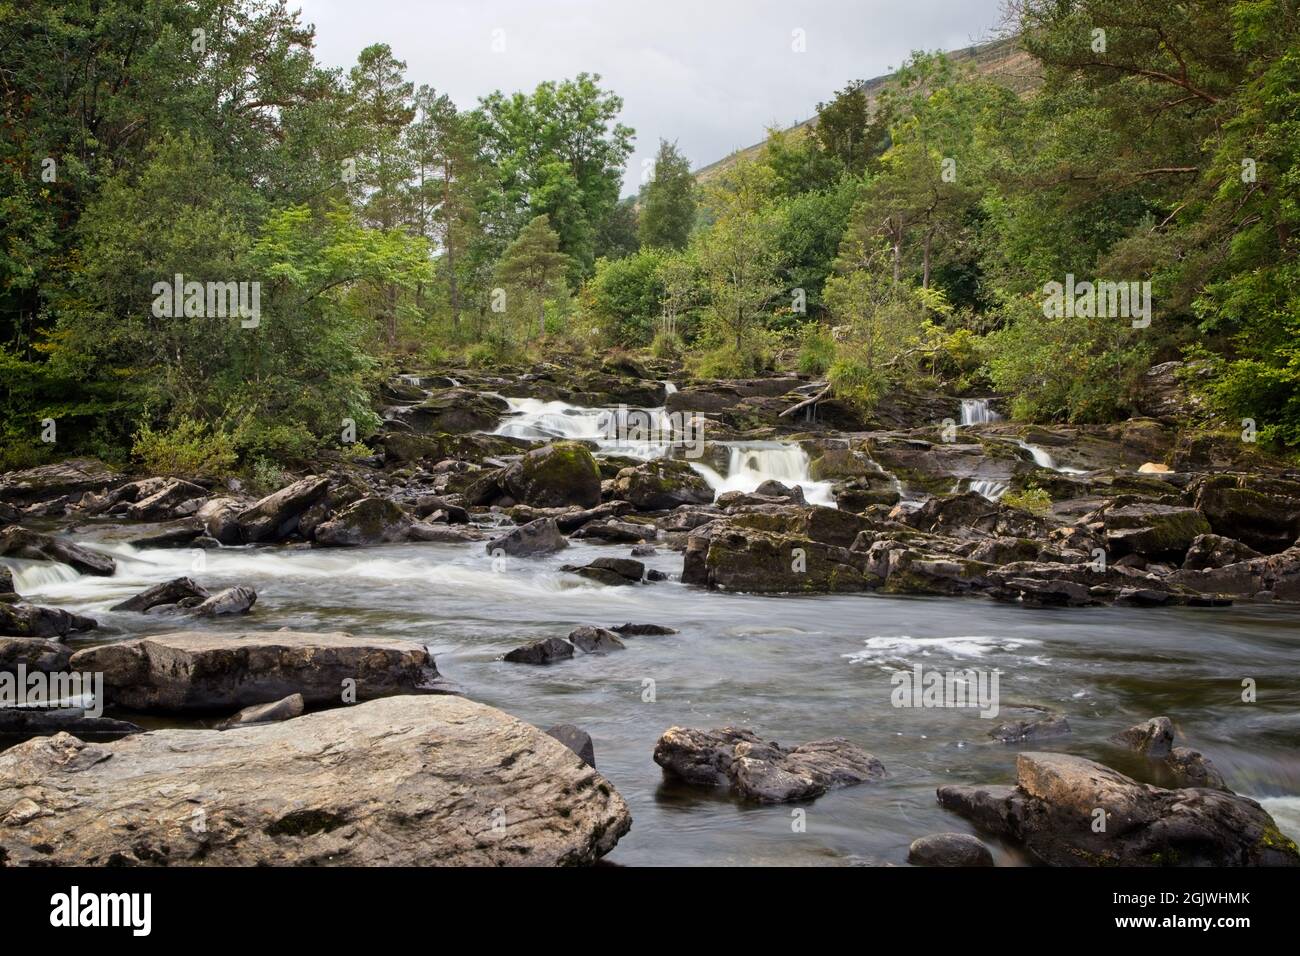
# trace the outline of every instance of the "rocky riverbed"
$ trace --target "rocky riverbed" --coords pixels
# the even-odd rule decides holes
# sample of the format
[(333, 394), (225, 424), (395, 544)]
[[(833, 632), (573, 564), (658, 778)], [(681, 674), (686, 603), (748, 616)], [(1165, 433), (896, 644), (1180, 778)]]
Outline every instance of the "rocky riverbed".
[[(374, 457), (321, 459), (271, 494), (251, 494), (237, 482), (125, 474), (95, 460), (73, 460), (0, 477), (0, 673), (100, 673), (105, 715), (81, 699), (39, 713), (0, 709), (0, 859), (10, 862), (594, 862), (898, 862), (1295, 864), (1300, 799), (1294, 646), (1300, 631), (1300, 475), (1234, 437), (1183, 430), (1186, 404), (1167, 368), (1153, 370), (1150, 417), (1099, 427), (1024, 426), (1003, 420), (1000, 399), (915, 392), (891, 397), (866, 419), (802, 377), (696, 382), (622, 358), (588, 373), (550, 366), (510, 373), (407, 374), (387, 384)], [(1000, 679), (996, 716), (968, 707), (898, 705), (897, 677), (918, 667)], [(165, 808), (133, 795), (133, 780), (176, 751)], [(1182, 744), (1152, 756), (1123, 733), (1159, 715)], [(245, 839), (225, 825), (186, 831), (187, 811), (252, 827)], [(1080, 822), (1085, 806), (1110, 812), (1109, 839)], [(439, 784), (451, 772), (472, 783), (473, 798)], [(230, 773), (242, 783), (219, 792), (208, 782)], [(157, 820), (145, 841), (131, 839), (145, 818)]]

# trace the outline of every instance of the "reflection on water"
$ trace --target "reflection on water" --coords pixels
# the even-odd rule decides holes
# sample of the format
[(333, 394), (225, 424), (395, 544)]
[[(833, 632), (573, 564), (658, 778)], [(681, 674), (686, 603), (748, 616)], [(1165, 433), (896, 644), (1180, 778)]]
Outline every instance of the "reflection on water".
[[(1155, 715), (1171, 716), (1183, 741), (1211, 757), (1238, 791), (1262, 800), (1289, 834), (1300, 837), (1300, 677), (1294, 665), (1300, 618), (1285, 608), (1027, 610), (978, 599), (847, 596), (764, 597), (700, 592), (673, 582), (610, 589), (564, 573), (558, 567), (627, 549), (576, 543), (567, 552), (536, 560), (512, 559), (497, 571), (481, 545), (412, 544), (362, 550), (226, 549), (204, 553), (205, 569), (193, 571), (190, 551), (112, 549), (121, 564), (114, 578), (83, 577), (23, 562), (10, 562), (25, 598), (97, 616), (102, 628), (73, 645), (177, 628), (175, 619), (111, 613), (107, 607), (151, 584), (187, 573), (209, 588), (248, 583), (258, 589), (259, 601), (250, 617), (200, 625), (230, 630), (254, 628), (338, 629), (418, 640), (432, 647), (440, 670), (469, 694), (543, 727), (567, 721), (585, 728), (594, 738), (598, 766), (630, 803), (635, 825), (609, 859), (631, 864), (902, 863), (911, 840), (928, 832), (971, 829), (935, 804), (934, 789), (946, 783), (1010, 783), (1016, 749), (987, 741), (991, 723), (973, 710), (893, 709), (889, 674), (901, 667), (987, 667), (1001, 671), (1001, 704), (1052, 707), (1068, 716), (1074, 735), (1044, 745), (1106, 761), (1156, 782), (1149, 770), (1104, 743), (1110, 733)], [(665, 783), (651, 756), (656, 738), (670, 725), (713, 726), (740, 724), (787, 745), (840, 734), (876, 753), (890, 771), (887, 781), (833, 792), (807, 806), (806, 833), (792, 833), (791, 806), (748, 807), (717, 794)], [(577, 624), (615, 625), (627, 621), (671, 624), (681, 634), (627, 638), (628, 651), (540, 668), (503, 663), (498, 657), (522, 642), (566, 633)], [(647, 562), (676, 575), (681, 556), (665, 551)], [(1241, 703), (1241, 681), (1249, 676), (1259, 685), (1258, 703)], [(1006, 847), (994, 847), (1003, 863), (1019, 862)], [(652, 680), (654, 702), (642, 700)]]

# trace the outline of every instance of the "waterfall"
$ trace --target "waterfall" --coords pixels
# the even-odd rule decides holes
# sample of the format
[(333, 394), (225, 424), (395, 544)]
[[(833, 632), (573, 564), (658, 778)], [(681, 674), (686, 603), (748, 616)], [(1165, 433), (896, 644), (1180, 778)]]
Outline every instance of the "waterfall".
[(765, 481), (773, 480), (802, 488), (807, 502), (830, 507), (837, 507), (831, 492), (832, 483), (827, 481), (813, 481), (809, 473), (810, 458), (799, 445), (772, 442), (730, 444), (727, 472), (724, 476), (708, 466), (694, 461), (691, 466), (709, 483), (716, 496), (731, 491), (752, 492)]
[(995, 479), (972, 479), (969, 483), (969, 490), (975, 492), (992, 501), (999, 501), (1009, 489), (1009, 482)]
[(674, 448), (673, 421), (663, 408), (638, 409), (628, 408), (582, 408), (560, 401), (546, 401), (529, 398), (506, 398), (510, 412), (491, 434), (537, 441), (570, 440), (594, 442), (599, 454), (618, 455), (648, 460), (667, 456)]
[(1002, 416), (991, 409), (988, 399), (961, 399), (961, 425), (965, 426), (995, 422), (1002, 420)]

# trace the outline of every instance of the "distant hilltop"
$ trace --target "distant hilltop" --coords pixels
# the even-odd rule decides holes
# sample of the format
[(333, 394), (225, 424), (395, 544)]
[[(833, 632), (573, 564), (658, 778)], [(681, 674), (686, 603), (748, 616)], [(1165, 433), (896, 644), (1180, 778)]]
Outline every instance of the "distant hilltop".
[[(1007, 37), (985, 43), (946, 52), (946, 56), (955, 64), (972, 66), (977, 74), (993, 78), (1023, 95), (1037, 88), (1041, 81), (1034, 58), (1020, 47), (1015, 37)], [(716, 176), (741, 159), (754, 157), (764, 144), (765, 140), (736, 151), (695, 171), (696, 180), (703, 183)], [(866, 92), (869, 102), (874, 102), (878, 94), (896, 74), (890, 73), (862, 81), (861, 88)], [(789, 128), (786, 132), (811, 129), (817, 120), (815, 114), (811, 118)], [(824, 100), (828, 101), (834, 96), (834, 90), (828, 90)]]

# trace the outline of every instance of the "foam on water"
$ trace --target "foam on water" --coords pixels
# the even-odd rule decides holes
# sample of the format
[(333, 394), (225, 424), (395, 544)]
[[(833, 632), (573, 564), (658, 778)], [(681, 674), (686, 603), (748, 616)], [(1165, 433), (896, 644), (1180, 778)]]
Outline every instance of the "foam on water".
[[(1025, 647), (1042, 645), (1040, 641), (1024, 638), (1013, 639), (990, 636), (959, 636), (928, 638), (918, 638), (907, 635), (871, 637), (864, 641), (864, 650), (842, 656), (854, 663), (907, 663), (916, 657), (930, 657), (938, 655), (954, 658), (982, 658), (993, 652), (1013, 654)], [(1037, 663), (1041, 662), (1041, 658), (1027, 657), (1022, 659)]]
[(774, 480), (801, 488), (808, 502), (829, 507), (837, 507), (831, 492), (832, 483), (827, 481), (814, 481), (809, 474), (811, 459), (799, 445), (771, 442), (733, 444), (729, 446), (729, 461), (726, 476), (722, 475), (712, 468), (699, 462), (692, 462), (692, 466), (708, 483), (717, 496), (729, 491), (752, 492), (765, 481)]

